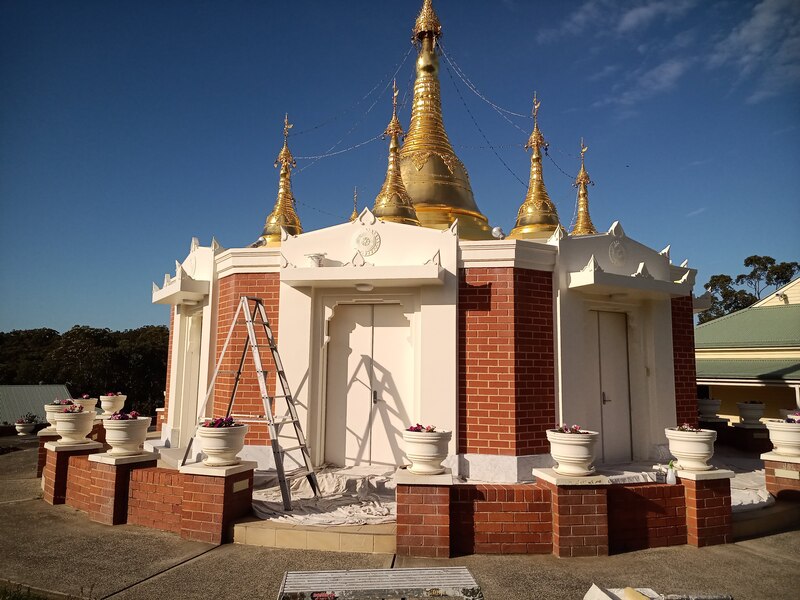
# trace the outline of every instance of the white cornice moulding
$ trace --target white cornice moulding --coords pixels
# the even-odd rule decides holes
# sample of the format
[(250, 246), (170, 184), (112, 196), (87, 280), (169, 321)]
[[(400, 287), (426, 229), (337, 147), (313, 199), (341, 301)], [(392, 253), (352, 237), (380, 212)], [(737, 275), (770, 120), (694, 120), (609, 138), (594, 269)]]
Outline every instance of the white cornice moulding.
[(460, 253), (459, 268), (513, 267), (550, 272), (554, 271), (558, 248), (544, 243), (524, 240), (507, 240), (465, 241), (459, 241)]
[(280, 247), (262, 247), (260, 248), (241, 248), (224, 250), (215, 257), (218, 279), (236, 274), (255, 273), (276, 273), (280, 271)]

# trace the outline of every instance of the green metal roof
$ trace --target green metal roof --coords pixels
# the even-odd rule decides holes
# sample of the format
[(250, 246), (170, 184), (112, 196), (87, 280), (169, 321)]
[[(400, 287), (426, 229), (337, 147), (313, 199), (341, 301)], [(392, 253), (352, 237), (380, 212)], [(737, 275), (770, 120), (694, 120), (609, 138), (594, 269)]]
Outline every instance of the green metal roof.
[(792, 305), (765, 307), (752, 307), (739, 311), (700, 325), (695, 328), (695, 347), (699, 349), (714, 348), (800, 347), (800, 304)]
[(16, 419), (29, 412), (37, 414), (43, 422), (45, 416), (44, 405), (51, 402), (56, 398), (62, 399), (72, 397), (65, 385), (54, 385), (44, 384), (42, 385), (0, 385), (0, 424), (4, 421), (14, 423)]
[(800, 380), (800, 359), (709, 359), (698, 357), (696, 363), (698, 379), (746, 379), (764, 381), (777, 381)]

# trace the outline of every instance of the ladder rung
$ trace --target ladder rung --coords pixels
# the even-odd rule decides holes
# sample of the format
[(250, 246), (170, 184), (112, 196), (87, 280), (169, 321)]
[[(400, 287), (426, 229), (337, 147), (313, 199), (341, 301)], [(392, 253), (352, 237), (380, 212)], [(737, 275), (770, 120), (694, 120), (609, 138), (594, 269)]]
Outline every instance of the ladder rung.
[(314, 471), (311, 471), (305, 468), (301, 468), (285, 473), (284, 478), (288, 480), (289, 479), (296, 479), (301, 477), (305, 477), (309, 475), (314, 474)]
[(280, 452), (286, 453), (295, 450), (300, 449), (304, 449), (307, 447), (304, 445), (298, 445), (296, 446), (282, 447)]
[(273, 424), (284, 424), (294, 422), (299, 422), (299, 419), (294, 418), (289, 415), (288, 415), (284, 417), (280, 417), (273, 419)]

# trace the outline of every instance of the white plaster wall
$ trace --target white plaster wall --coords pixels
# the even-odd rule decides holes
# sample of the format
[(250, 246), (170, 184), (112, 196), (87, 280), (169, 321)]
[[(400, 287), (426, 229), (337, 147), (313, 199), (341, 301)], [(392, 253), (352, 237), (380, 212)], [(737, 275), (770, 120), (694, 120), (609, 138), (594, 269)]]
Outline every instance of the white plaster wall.
[[(439, 231), (378, 221), (365, 210), (358, 221), (286, 239), (282, 244), (279, 347), (289, 380), (295, 391), (304, 429), (307, 433), (314, 461), (318, 463), (323, 459), (324, 443), (327, 323), (339, 303), (401, 303), (409, 319), (414, 341), (414, 397), (406, 400), (412, 421), (435, 425), (441, 430), (453, 431), (449, 454), (455, 454), (457, 435), (457, 265), (458, 239), (454, 230)], [(403, 285), (404, 276), (417, 275), (413, 269), (426, 264), (439, 264), (440, 279)], [(319, 279), (306, 281), (300, 286), (295, 280), (299, 269), (307, 270), (310, 263), (308, 254), (325, 254), (319, 269)], [(376, 269), (378, 274), (387, 273), (388, 277), (371, 290), (359, 291), (354, 286), (361, 283), (377, 283), (379, 278), (362, 280), (357, 264)], [(363, 255), (359, 253), (361, 234), (381, 240), (373, 253), (374, 243)]]
[(628, 325), (628, 349), (633, 459), (642, 461), (654, 454), (654, 446), (665, 442), (663, 428), (674, 424), (676, 415), (673, 364), (670, 296), (663, 294), (648, 293), (637, 287), (621, 288), (612, 293), (592, 293), (592, 289), (577, 291), (569, 288), (569, 273), (583, 270), (592, 255), (603, 272), (632, 277), (643, 261), (654, 280), (671, 282), (672, 270), (668, 257), (622, 235), (608, 234), (551, 240), (559, 247), (556, 269), (556, 322), (557, 398), (559, 421), (599, 431), (601, 427), (601, 400), (597, 395), (597, 379), (598, 347), (587, 343), (586, 334), (590, 310), (626, 313)]

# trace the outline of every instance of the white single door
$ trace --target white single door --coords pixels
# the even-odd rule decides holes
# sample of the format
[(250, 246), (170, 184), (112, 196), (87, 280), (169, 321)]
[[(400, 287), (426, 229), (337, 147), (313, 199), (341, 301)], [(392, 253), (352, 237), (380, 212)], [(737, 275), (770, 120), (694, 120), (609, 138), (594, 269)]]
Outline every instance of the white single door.
[(602, 461), (606, 463), (614, 463), (630, 461), (632, 457), (628, 349), (627, 334), (627, 316), (623, 313), (592, 311), (597, 321), (597, 328), (599, 355), (599, 380), (601, 412)]
[(412, 371), (412, 349), (409, 324), (399, 305), (338, 305), (331, 321), (327, 364), (325, 438), (325, 462), (342, 466), (373, 464), (393, 466), (403, 464), (402, 445), (402, 431), (409, 420), (405, 405), (410, 399), (413, 388)]

